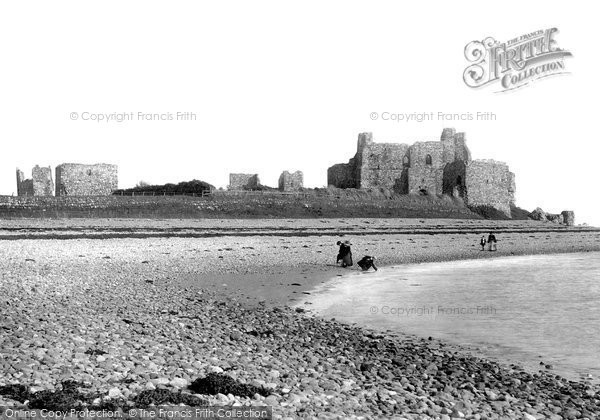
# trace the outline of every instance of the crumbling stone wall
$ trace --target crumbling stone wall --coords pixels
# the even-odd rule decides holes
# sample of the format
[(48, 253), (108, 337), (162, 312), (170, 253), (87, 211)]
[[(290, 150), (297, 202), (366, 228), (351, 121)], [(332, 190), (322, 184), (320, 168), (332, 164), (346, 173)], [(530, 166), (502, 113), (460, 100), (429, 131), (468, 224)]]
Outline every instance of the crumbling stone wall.
[(17, 184), (17, 196), (34, 196), (33, 183), (33, 179), (25, 179), (24, 172), (19, 169), (16, 170)]
[(573, 211), (563, 211), (559, 214), (555, 214), (547, 213), (539, 207), (538, 207), (529, 214), (529, 218), (533, 220), (546, 222), (548, 221), (560, 224), (564, 224), (568, 226), (575, 226), (575, 216)]
[(492, 160), (473, 160), (466, 165), (466, 188), (465, 201), (468, 206), (476, 207), (481, 206), (490, 206), (504, 213), (509, 217), (511, 216), (511, 210), (510, 205), (513, 198), (510, 192), (510, 186), (515, 176), (511, 174), (508, 167), (505, 163)]
[(279, 178), (278, 186), (280, 191), (297, 191), (303, 188), (303, 172), (299, 171), (294, 171), (296, 172), (291, 173), (287, 171), (283, 171)]
[(32, 169), (32, 176), (34, 195), (37, 196), (54, 196), (54, 184), (52, 175), (52, 171), (50, 167), (41, 167), (37, 165)]
[(563, 224), (564, 220), (563, 215), (561, 214), (556, 214), (546, 213), (546, 219), (551, 222), (559, 224)]
[(513, 172), (509, 172), (509, 186), (508, 188), (509, 190), (510, 203), (513, 207), (515, 204), (516, 184), (515, 175)]
[(443, 180), (442, 193), (458, 198), (464, 197), (466, 190), (465, 183), (466, 163), (461, 160), (457, 160), (446, 165), (443, 170)]
[(327, 175), (327, 179), (328, 185), (346, 189), (347, 188), (358, 188), (357, 182), (357, 178), (355, 174), (356, 170), (356, 161), (353, 157), (347, 164), (337, 164), (332, 166), (328, 168)]
[(22, 196), (54, 196), (54, 184), (52, 178), (52, 172), (50, 167), (41, 167), (37, 164), (32, 170), (32, 179), (25, 179), (23, 172), (17, 169), (17, 195)]
[(373, 143), (372, 133), (360, 133), (358, 138), (356, 155), (346, 164), (337, 164), (328, 168), (328, 185), (340, 188), (382, 188), (400, 193), (406, 193), (408, 189), (408, 179), (407, 175), (408, 165), (408, 152), (409, 146), (405, 144), (385, 143)]
[(408, 170), (409, 193), (420, 193), (424, 192), (432, 194), (442, 194), (443, 186), (443, 169), (446, 163), (444, 159), (444, 150), (442, 142), (417, 142), (410, 147), (410, 166)]
[(466, 136), (464, 132), (458, 132), (458, 134), (454, 128), (444, 128), (440, 140), (443, 144), (444, 156), (443, 158), (445, 162), (450, 162), (460, 160), (464, 162), (472, 161), (470, 151), (466, 145)]
[(327, 182), (329, 186), (333, 186), (339, 188), (361, 188), (360, 181), (361, 178), (360, 173), (362, 164), (364, 148), (372, 143), (372, 133), (360, 133), (358, 137), (357, 146), (357, 151), (354, 157), (350, 159), (348, 163), (344, 164), (336, 164), (328, 168), (327, 174), (328, 178)]
[(466, 145), (466, 138), (464, 133), (456, 133), (455, 128), (444, 128), (439, 141), (418, 142), (410, 146), (409, 193), (419, 193), (426, 192), (432, 194), (445, 194), (463, 197), (465, 188), (464, 182), (465, 178), (464, 170), (465, 164), (471, 161), (470, 151)]
[(574, 226), (575, 224), (575, 216), (573, 211), (568, 211), (564, 210), (566, 211), (562, 211), (561, 215), (563, 216), (563, 223), (568, 226)]
[(363, 133), (359, 138), (359, 145), (356, 157), (357, 161), (357, 172), (359, 183), (358, 188), (382, 188), (395, 191), (401, 193), (407, 190), (407, 179), (406, 172), (408, 168), (408, 154), (409, 146), (406, 144), (382, 143), (375, 143), (373, 142), (371, 133)]
[(230, 173), (230, 181), (228, 189), (233, 191), (250, 190), (256, 189), (260, 186), (260, 182), (258, 174), (257, 174)]
[(117, 165), (105, 164), (97, 164), (89, 165), (83, 164), (65, 163), (56, 167), (56, 195), (61, 196), (74, 195), (72, 196), (110, 195), (114, 190), (118, 189), (118, 169)]

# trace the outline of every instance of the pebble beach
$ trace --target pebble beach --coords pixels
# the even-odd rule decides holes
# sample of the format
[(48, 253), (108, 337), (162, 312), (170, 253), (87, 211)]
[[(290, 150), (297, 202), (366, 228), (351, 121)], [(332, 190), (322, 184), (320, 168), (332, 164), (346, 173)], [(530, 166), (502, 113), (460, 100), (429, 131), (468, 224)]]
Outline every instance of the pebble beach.
[[(2, 254), (0, 290), (0, 382), (0, 406), (20, 407), (29, 402), (6, 390), (17, 385), (27, 387), (28, 396), (61, 390), (69, 380), (78, 387), (78, 392), (95, 396), (80, 404), (100, 405), (111, 401), (123, 408), (139, 404), (141, 394), (163, 390), (214, 405), (273, 406), (273, 418), (540, 419), (596, 419), (600, 412), (600, 389), (591, 383), (570, 381), (547, 372), (528, 372), (517, 362), (505, 366), (479, 357), (457, 347), (425, 337), (381, 333), (318, 318), (293, 305), (300, 303), (318, 286), (348, 271), (334, 265), (337, 239), (351, 239), (356, 260), (362, 255), (376, 255), (379, 265), (545, 253), (600, 251), (600, 232), (594, 229), (557, 231), (553, 226), (529, 224), (515, 227), (499, 221), (498, 252), (481, 252), (477, 243), (482, 233), (495, 226), (490, 221), (454, 233), (452, 221), (444, 221), (445, 232), (386, 233), (391, 229), (415, 229), (414, 222), (372, 220), (360, 234), (331, 223), (311, 222), (295, 235), (293, 230), (282, 235), (281, 221), (251, 222), (245, 229), (269, 234), (244, 234), (244, 222), (217, 236), (177, 237), (108, 237), (100, 240), (87, 237), (23, 239), (23, 232), (13, 239), (7, 238), (28, 223), (14, 221), (0, 244)], [(258, 392), (251, 394), (200, 393), (190, 385), (209, 374), (224, 375)], [(82, 222), (78, 228), (93, 232), (98, 226), (110, 230), (110, 222)], [(217, 227), (170, 224), (168, 228), (210, 230)], [(144, 226), (121, 223), (132, 231)]]

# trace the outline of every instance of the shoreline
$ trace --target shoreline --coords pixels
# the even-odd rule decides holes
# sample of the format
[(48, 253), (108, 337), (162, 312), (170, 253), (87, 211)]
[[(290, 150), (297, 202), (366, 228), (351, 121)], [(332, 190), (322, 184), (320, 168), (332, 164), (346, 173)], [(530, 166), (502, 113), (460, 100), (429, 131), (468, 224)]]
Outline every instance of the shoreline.
[[(226, 374), (236, 380), (270, 389), (268, 396), (200, 395), (212, 404), (272, 405), (277, 418), (376, 418), (394, 415), (410, 419), (459, 417), (500, 419), (528, 413), (536, 418), (592, 418), (600, 411), (599, 388), (586, 383), (563, 380), (547, 373), (530, 374), (517, 365), (506, 366), (458, 351), (446, 343), (405, 335), (390, 335), (307, 315), (287, 305), (302, 301), (315, 287), (348, 271), (333, 265), (336, 253), (335, 237), (318, 235), (295, 238), (281, 237), (153, 238), (0, 241), (2, 280), (0, 284), (0, 325), (7, 333), (0, 337), (0, 386), (18, 383), (36, 391), (58, 391), (62, 380), (69, 379), (86, 385), (86, 391), (103, 393), (109, 401), (131, 402), (144, 391), (157, 390), (190, 393), (187, 387), (194, 380), (212, 373)], [(600, 232), (503, 233), (496, 253), (477, 251), (478, 234), (410, 235), (366, 235), (352, 241), (355, 262), (364, 253), (377, 256), (381, 265), (490, 257), (600, 249)], [(21, 403), (0, 395), (0, 405)]]
[[(335, 310), (331, 312), (333, 307), (342, 306), (347, 310), (347, 304), (349, 298), (346, 294), (344, 299), (336, 299), (336, 290), (343, 287), (344, 279), (355, 283), (360, 271), (346, 272), (342, 277), (335, 277), (315, 287), (311, 296), (307, 296), (304, 302), (295, 302), (291, 308), (299, 308), (308, 314), (322, 319), (339, 321), (348, 325), (355, 325), (361, 328), (381, 334), (396, 334), (399, 338), (403, 336), (411, 336), (418, 339), (432, 339), (426, 332), (414, 332), (414, 325), (411, 331), (401, 328), (389, 329), (389, 325), (385, 326), (359, 322), (355, 317), (344, 315), (344, 311)], [(463, 353), (468, 353), (480, 358), (494, 361), (505, 366), (515, 363), (525, 367), (528, 372), (533, 373), (539, 371), (543, 355), (538, 355), (535, 359), (531, 354), (527, 358), (521, 349), (515, 349), (521, 356), (501, 354), (505, 351), (500, 351), (498, 346), (503, 347), (502, 343), (495, 344), (485, 341), (470, 343), (434, 336), (433, 340), (444, 343), (448, 347)], [(422, 269), (430, 265), (436, 268), (441, 268), (443, 264), (454, 261), (469, 263), (484, 260), (498, 260), (528, 257), (577, 255), (584, 256), (590, 252), (600, 256), (600, 251), (579, 251), (493, 256), (486, 258), (457, 259), (442, 261), (431, 261), (401, 264), (392, 264), (378, 269)], [(593, 375), (589, 372), (574, 371), (557, 366), (552, 362), (551, 370), (556, 374), (563, 376), (569, 380), (584, 382), (600, 386), (600, 379), (597, 368)], [(327, 295), (326, 306), (322, 304), (321, 294)], [(360, 294), (352, 297), (352, 303), (357, 299), (361, 300)], [(365, 274), (376, 275), (372, 269)], [(545, 361), (544, 366), (551, 362)], [(318, 307), (312, 307), (315, 303)], [(364, 279), (369, 280), (369, 276)]]
[[(580, 242), (580, 233), (562, 232), (557, 234), (542, 248), (535, 245), (506, 248), (501, 241), (497, 251), (479, 251), (471, 242), (477, 241), (478, 234), (451, 235), (451, 241), (459, 241), (469, 247), (446, 249), (443, 244), (431, 245), (431, 235), (416, 235), (412, 241), (419, 244), (420, 249), (404, 250), (401, 255), (394, 249), (383, 249), (375, 243), (382, 240), (385, 245), (396, 244), (400, 241), (407, 241), (402, 235), (379, 238), (368, 237), (369, 249), (359, 255), (353, 253), (354, 264), (364, 255), (376, 255), (378, 267), (389, 267), (407, 264), (414, 264), (486, 259), (516, 256), (539, 255), (600, 251), (600, 233), (590, 232), (589, 240)], [(253, 301), (273, 306), (289, 305), (294, 306), (300, 303), (304, 295), (309, 297), (320, 286), (347, 274), (360, 271), (356, 265), (346, 268), (336, 265), (332, 261), (328, 264), (306, 264), (286, 266), (264, 267), (262, 271), (249, 273), (232, 272), (222, 273), (204, 273), (179, 280), (184, 287), (191, 286), (197, 283), (210, 285), (219, 291), (228, 292), (223, 284), (249, 285), (239, 289), (242, 295)], [(510, 242), (515, 246), (522, 235), (531, 236), (527, 233), (518, 233), (508, 238), (505, 242)], [(335, 244), (331, 248), (331, 260), (334, 260)], [(280, 280), (285, 276), (285, 281)], [(270, 286), (276, 285), (277, 289)]]

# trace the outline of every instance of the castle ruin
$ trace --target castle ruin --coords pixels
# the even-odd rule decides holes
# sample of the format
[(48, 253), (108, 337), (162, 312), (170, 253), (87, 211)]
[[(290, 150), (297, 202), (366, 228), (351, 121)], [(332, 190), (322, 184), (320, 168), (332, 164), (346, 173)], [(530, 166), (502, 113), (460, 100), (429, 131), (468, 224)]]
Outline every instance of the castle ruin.
[(111, 195), (113, 191), (118, 188), (118, 169), (117, 165), (105, 164), (97, 164), (89, 165), (83, 164), (65, 163), (56, 167), (56, 196), (76, 196)]
[(294, 191), (298, 191), (303, 188), (303, 171), (296, 171), (292, 173), (288, 171), (283, 171), (279, 178), (278, 185), (280, 191), (287, 192)]
[(444, 128), (440, 141), (417, 142), (412, 145), (393, 143), (374, 143), (372, 133), (361, 133), (358, 137), (357, 153), (347, 164), (336, 164), (328, 169), (328, 184), (340, 188), (382, 188), (401, 194), (417, 193), (438, 195), (445, 194), (462, 198), (468, 206), (487, 206), (495, 208), (510, 217), (516, 189), (514, 175), (505, 163), (489, 160), (472, 160), (464, 133), (458, 133), (452, 128)]
[(32, 170), (32, 179), (25, 179), (24, 173), (17, 168), (16, 172), (17, 182), (17, 196), (54, 196), (54, 184), (52, 178), (52, 172), (50, 167), (41, 167), (37, 164)]
[(253, 190), (258, 188), (260, 186), (260, 182), (258, 174), (230, 173), (230, 182), (227, 190), (234, 191)]

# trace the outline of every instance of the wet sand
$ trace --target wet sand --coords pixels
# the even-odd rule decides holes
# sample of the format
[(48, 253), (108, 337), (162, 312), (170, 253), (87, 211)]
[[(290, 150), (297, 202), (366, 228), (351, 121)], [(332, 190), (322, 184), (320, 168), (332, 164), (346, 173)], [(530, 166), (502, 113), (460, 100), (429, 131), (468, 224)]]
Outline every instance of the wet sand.
[[(223, 293), (234, 293), (249, 302), (261, 301), (271, 305), (297, 304), (317, 287), (336, 277), (358, 269), (357, 265), (345, 268), (336, 265), (334, 260), (337, 252), (336, 237), (315, 236), (294, 239), (268, 240), (238, 242), (242, 249), (254, 248), (250, 256), (246, 256), (239, 267), (235, 266), (236, 257), (232, 254), (221, 254), (223, 264), (231, 263), (227, 268), (201, 273), (190, 273), (177, 279), (185, 286), (209, 287)], [(563, 232), (540, 232), (536, 233), (507, 233), (500, 236), (496, 252), (482, 251), (478, 243), (481, 234), (410, 235), (386, 235), (342, 236), (341, 239), (349, 239), (353, 242), (352, 250), (355, 263), (364, 255), (376, 256), (376, 266), (381, 267), (401, 264), (501, 257), (505, 256), (594, 251), (600, 250), (600, 232), (573, 233)], [(249, 258), (256, 258), (258, 266), (245, 266)]]

